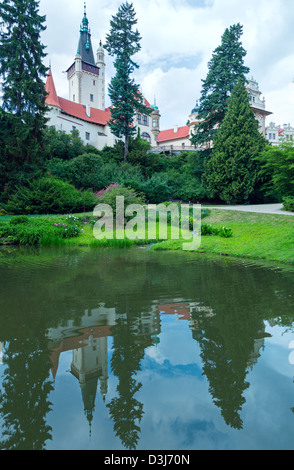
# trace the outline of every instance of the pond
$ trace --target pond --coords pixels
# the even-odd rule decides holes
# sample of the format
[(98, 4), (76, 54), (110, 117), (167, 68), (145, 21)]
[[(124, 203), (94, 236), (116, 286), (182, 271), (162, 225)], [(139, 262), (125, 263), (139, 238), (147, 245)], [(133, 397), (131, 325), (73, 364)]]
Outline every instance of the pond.
[(17, 248), (0, 251), (0, 445), (2, 449), (93, 450), (157, 450), (294, 449), (294, 272), (290, 268), (266, 267), (250, 262), (183, 252), (153, 252), (149, 249), (110, 249), (80, 248), (24, 249)]

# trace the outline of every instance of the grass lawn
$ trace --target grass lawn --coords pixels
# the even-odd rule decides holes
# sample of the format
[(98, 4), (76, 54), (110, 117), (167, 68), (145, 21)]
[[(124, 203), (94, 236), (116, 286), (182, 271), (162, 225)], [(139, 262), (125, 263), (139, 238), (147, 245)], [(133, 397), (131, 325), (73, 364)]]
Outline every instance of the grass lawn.
[[(212, 235), (201, 236), (201, 245), (198, 252), (259, 260), (275, 261), (287, 264), (294, 265), (294, 216), (249, 213), (238, 211), (228, 211), (221, 209), (211, 209), (209, 215), (203, 219), (202, 223), (209, 224), (216, 228), (226, 227), (232, 230), (233, 236), (229, 238)], [(86, 217), (91, 218), (91, 213), (87, 214), (76, 214), (83, 220), (80, 235), (67, 238), (60, 237), (53, 224), (60, 220), (64, 221), (64, 216), (47, 216), (29, 217), (30, 224), (24, 233), (25, 239), (35, 240), (35, 234), (42, 226), (43, 234), (38, 243), (44, 246), (69, 246), (126, 247), (138, 244), (142, 245), (147, 244), (143, 237), (139, 240), (120, 239), (109, 240), (105, 239), (97, 240), (93, 234), (93, 223), (88, 222)], [(151, 250), (183, 250), (183, 243), (188, 241), (183, 239), (175, 240), (168, 239), (163, 241), (157, 240), (148, 240)], [(0, 217), (0, 236), (2, 224), (2, 237), (5, 230), (5, 225), (9, 223), (10, 217)]]
[[(252, 259), (263, 260), (276, 261), (290, 264), (294, 264), (294, 217), (283, 215), (276, 215), (244, 212), (238, 211), (228, 211), (216, 209), (211, 209), (211, 214), (202, 221), (217, 228), (226, 227), (232, 229), (234, 235), (230, 238), (225, 238), (217, 236), (202, 236), (200, 251), (207, 253), (219, 254)], [(182, 249), (182, 241), (177, 241), (168, 240), (152, 246), (152, 249), (168, 250), (177, 249)]]

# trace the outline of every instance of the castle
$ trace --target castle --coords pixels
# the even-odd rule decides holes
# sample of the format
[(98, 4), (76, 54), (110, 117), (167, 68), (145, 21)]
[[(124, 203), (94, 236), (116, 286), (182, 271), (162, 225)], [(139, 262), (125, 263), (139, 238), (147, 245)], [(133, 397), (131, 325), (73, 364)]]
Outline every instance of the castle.
[[(85, 7), (84, 14), (81, 25), (77, 51), (73, 62), (66, 71), (69, 88), (69, 100), (57, 95), (52, 73), (49, 69), (45, 87), (47, 94), (46, 103), (49, 107), (48, 120), (48, 125), (69, 133), (73, 130), (78, 130), (83, 143), (92, 145), (101, 150), (106, 146), (113, 146), (117, 140), (110, 130), (108, 123), (111, 116), (110, 108), (105, 108), (105, 56), (101, 41), (97, 50), (95, 61), (92, 44), (90, 29)], [(136, 114), (133, 124), (140, 129), (141, 137), (150, 143), (151, 147), (156, 146), (157, 137), (159, 133), (160, 115), (158, 108), (152, 105), (144, 98), (145, 105), (152, 110), (150, 115)]]
[[(73, 130), (77, 130), (84, 144), (89, 144), (101, 150), (106, 146), (112, 147), (118, 139), (112, 134), (108, 122), (111, 117), (111, 109), (105, 107), (105, 53), (101, 41), (97, 50), (95, 61), (92, 44), (90, 28), (85, 6), (84, 14), (80, 28), (80, 34), (77, 51), (73, 62), (66, 71), (69, 88), (69, 99), (58, 97), (51, 70), (49, 70), (46, 83), (46, 90), (47, 94), (46, 103), (49, 107), (48, 118), (48, 125), (69, 133)], [(152, 152), (169, 154), (185, 150), (192, 151), (200, 150), (192, 145), (190, 139), (195, 131), (195, 125), (198, 121), (198, 102), (192, 110), (186, 125), (160, 131), (160, 113), (158, 108), (154, 103), (153, 107), (144, 96), (144, 103), (151, 111), (150, 115), (137, 114), (134, 118), (134, 126), (139, 129), (141, 137), (150, 143)], [(259, 124), (260, 131), (269, 142), (274, 145), (279, 145), (282, 140), (293, 140), (294, 130), (289, 123), (282, 128), (272, 123), (266, 128), (266, 117), (273, 114), (266, 110), (265, 99), (261, 99), (261, 93), (257, 82), (251, 77), (247, 82), (247, 88), (251, 107)]]

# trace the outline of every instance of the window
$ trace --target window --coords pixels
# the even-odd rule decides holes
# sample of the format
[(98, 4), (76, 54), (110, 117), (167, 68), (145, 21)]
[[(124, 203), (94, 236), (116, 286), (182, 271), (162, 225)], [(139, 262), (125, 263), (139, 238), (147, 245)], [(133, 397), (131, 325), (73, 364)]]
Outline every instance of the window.
[(148, 124), (147, 116), (145, 115), (143, 115), (143, 124), (146, 125)]
[(270, 132), (269, 134), (269, 138), (271, 141), (272, 137), (272, 134)]
[(93, 102), (94, 101), (94, 97), (93, 94), (90, 94), (90, 101)]
[(272, 137), (274, 141), (276, 138), (276, 134), (274, 133)]
[(152, 122), (152, 126), (154, 127), (158, 127), (159, 123), (158, 125), (158, 119), (153, 119)]
[(141, 114), (137, 114), (137, 119), (138, 123), (141, 123)]
[(93, 86), (97, 85), (96, 84), (96, 81), (94, 79), (93, 81)]
[(72, 130), (76, 130), (76, 126), (72, 126)]
[(150, 135), (147, 133), (145, 132), (141, 134), (141, 137), (145, 140), (150, 143), (151, 141)]
[(75, 103), (75, 93), (73, 96), (73, 100)]
[(88, 140), (89, 142), (90, 138), (90, 133), (88, 132), (86, 132), (85, 137), (86, 135), (86, 140)]

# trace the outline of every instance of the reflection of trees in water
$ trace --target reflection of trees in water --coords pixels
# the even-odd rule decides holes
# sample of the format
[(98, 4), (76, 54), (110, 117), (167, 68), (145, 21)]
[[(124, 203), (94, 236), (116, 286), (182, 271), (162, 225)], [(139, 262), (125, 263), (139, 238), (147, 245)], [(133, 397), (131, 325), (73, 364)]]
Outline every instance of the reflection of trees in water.
[[(118, 378), (117, 396), (113, 398), (107, 406), (114, 424), (114, 429), (115, 433), (120, 439), (124, 447), (129, 450), (136, 449), (140, 436), (141, 429), (139, 425), (144, 413), (142, 403), (136, 399), (135, 395), (142, 388), (142, 384), (135, 379), (137, 372), (141, 370), (141, 361), (144, 356), (145, 348), (151, 345), (152, 343), (150, 334), (144, 335), (139, 335), (140, 321), (141, 314), (131, 313), (127, 305), (127, 313), (119, 316), (115, 325), (111, 329), (113, 336), (113, 353), (111, 361), (111, 366), (113, 374)], [(125, 298), (126, 304), (129, 299)]]
[(52, 389), (52, 384), (48, 379), (50, 366), (51, 366), (45, 338), (40, 337), (37, 339), (34, 337), (27, 336), (10, 340), (5, 349), (5, 361), (6, 367), (2, 384), (3, 390), (0, 395), (0, 412), (4, 421), (2, 435), (3, 436), (0, 446), (1, 450), (44, 450), (47, 439), (51, 439), (51, 428), (46, 423), (46, 416), (51, 408), (51, 404), (48, 400), (48, 396)]

